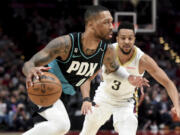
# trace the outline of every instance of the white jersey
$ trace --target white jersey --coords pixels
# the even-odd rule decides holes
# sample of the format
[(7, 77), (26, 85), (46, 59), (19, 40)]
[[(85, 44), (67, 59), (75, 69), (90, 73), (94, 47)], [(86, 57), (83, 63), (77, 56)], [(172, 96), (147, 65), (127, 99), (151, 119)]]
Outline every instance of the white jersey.
[[(118, 104), (119, 106), (119, 102), (126, 101), (129, 99), (133, 98), (133, 96), (135, 92), (135, 86), (131, 85), (127, 80), (124, 80), (120, 79), (120, 77), (114, 75), (110, 73), (111, 74), (107, 74), (105, 73), (105, 69), (104, 65), (102, 69), (102, 73), (103, 79), (104, 81), (100, 83), (100, 85), (97, 90), (96, 93), (94, 100), (96, 101), (96, 96), (98, 99), (102, 98), (106, 98), (106, 102), (108, 102), (115, 105)], [(140, 59), (144, 53), (137, 47), (135, 46), (135, 51), (132, 57), (129, 61), (122, 65), (118, 58), (118, 54), (117, 56), (120, 66), (121, 66), (125, 67), (128, 72), (133, 75), (141, 76), (145, 73), (141, 74), (139, 72), (139, 63)], [(112, 45), (115, 47), (116, 53), (119, 45), (116, 43)]]

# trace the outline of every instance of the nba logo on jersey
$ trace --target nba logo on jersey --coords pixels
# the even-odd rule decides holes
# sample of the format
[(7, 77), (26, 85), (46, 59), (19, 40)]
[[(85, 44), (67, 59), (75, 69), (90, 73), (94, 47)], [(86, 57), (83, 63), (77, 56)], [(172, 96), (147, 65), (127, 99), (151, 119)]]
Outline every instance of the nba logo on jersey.
[(78, 48), (75, 48), (74, 51), (74, 53), (77, 53), (78, 52)]

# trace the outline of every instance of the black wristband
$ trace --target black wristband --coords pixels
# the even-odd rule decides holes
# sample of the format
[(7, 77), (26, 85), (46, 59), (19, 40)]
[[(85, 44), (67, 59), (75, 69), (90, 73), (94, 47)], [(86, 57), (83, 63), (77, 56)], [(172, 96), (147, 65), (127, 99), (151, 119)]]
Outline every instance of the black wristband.
[(83, 97), (83, 102), (86, 101), (91, 102), (91, 101), (90, 97), (85, 97), (84, 99)]
[(97, 104), (93, 101), (91, 101), (90, 97), (85, 97), (84, 99), (83, 97), (83, 102), (87, 101), (92, 103), (92, 106), (95, 106)]
[(92, 102), (92, 106), (95, 106), (96, 104), (93, 100)]

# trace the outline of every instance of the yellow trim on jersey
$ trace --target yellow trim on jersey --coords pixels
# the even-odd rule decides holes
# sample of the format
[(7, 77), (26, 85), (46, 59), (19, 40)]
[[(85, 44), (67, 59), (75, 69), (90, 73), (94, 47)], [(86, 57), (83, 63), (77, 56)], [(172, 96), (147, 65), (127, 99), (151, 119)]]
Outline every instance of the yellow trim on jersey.
[(138, 117), (138, 113), (139, 99), (138, 92), (138, 88), (135, 88), (135, 92), (134, 92), (133, 96), (135, 100), (135, 106), (136, 114)]
[[(118, 61), (120, 65), (121, 66), (125, 66), (130, 64), (135, 58), (137, 54), (137, 48), (135, 46), (135, 51), (133, 55), (130, 59), (130, 60), (123, 64), (120, 62), (118, 55), (117, 56)], [(116, 48), (117, 54), (118, 52), (118, 48), (119, 46), (117, 44)]]

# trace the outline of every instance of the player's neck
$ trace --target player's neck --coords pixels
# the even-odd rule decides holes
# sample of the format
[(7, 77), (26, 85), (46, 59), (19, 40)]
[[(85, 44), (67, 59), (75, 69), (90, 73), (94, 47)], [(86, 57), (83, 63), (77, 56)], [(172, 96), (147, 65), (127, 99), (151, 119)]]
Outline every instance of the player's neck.
[(96, 50), (101, 40), (96, 38), (93, 34), (89, 32), (88, 34), (88, 32), (84, 32), (84, 34), (83, 32), (81, 36), (81, 40), (83, 51), (84, 53), (88, 55), (92, 55)]
[(97, 38), (94, 34), (94, 33), (86, 31), (87, 32), (82, 33), (82, 34), (81, 38), (82, 36), (81, 40), (83, 44), (83, 46), (91, 48), (97, 48), (98, 44), (100, 43), (101, 39)]
[(119, 61), (122, 63), (120, 64), (124, 64), (130, 60), (133, 56), (135, 52), (135, 48), (133, 47), (131, 52), (128, 54), (124, 54), (120, 49), (119, 47), (118, 50), (118, 55)]

